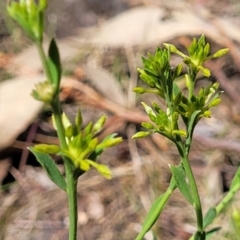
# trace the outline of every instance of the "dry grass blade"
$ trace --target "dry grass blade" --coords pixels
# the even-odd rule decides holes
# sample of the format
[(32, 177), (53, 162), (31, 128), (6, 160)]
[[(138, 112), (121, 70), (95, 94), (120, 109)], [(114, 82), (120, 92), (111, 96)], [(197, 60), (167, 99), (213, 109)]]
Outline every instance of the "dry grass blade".
[(149, 120), (147, 116), (141, 112), (138, 111), (134, 109), (129, 109), (125, 108), (120, 105), (108, 100), (95, 91), (95, 90), (88, 86), (74, 79), (69, 78), (65, 78), (62, 82), (62, 87), (65, 88), (71, 88), (80, 92), (80, 95), (79, 95), (77, 100), (83, 102), (87, 104), (95, 107), (99, 109), (105, 109), (126, 120), (127, 121), (138, 123)]
[(119, 105), (124, 106), (126, 105), (126, 99), (119, 83), (116, 78), (106, 70), (100, 67), (93, 67), (88, 64), (84, 68), (86, 74), (88, 79), (93, 85), (103, 96)]

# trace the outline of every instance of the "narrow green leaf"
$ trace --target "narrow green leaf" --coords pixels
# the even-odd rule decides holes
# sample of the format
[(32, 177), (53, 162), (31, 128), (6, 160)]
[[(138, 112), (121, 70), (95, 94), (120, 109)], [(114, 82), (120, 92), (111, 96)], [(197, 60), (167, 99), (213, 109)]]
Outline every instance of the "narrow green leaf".
[(238, 167), (238, 169), (236, 173), (235, 174), (230, 187), (230, 191), (234, 186), (235, 188), (235, 185), (240, 184), (240, 167)]
[(102, 129), (104, 125), (106, 120), (106, 116), (104, 115), (99, 119), (98, 120), (93, 126), (93, 130), (92, 128), (93, 134), (95, 134), (99, 133)]
[(175, 179), (177, 186), (180, 191), (190, 204), (193, 204), (194, 202), (192, 198), (192, 197), (189, 186), (186, 181), (185, 174), (184, 170), (181, 165), (177, 166), (172, 166), (170, 167), (173, 175)]
[(80, 109), (78, 109), (78, 112), (75, 119), (75, 122), (78, 134), (81, 130), (81, 129), (83, 121), (82, 114)]
[(214, 208), (210, 208), (206, 214), (203, 221), (203, 225), (204, 229), (211, 224), (217, 215), (216, 209)]
[(181, 64), (177, 65), (177, 67), (175, 68), (174, 75), (174, 79), (179, 76), (180, 76), (180, 75), (182, 72), (183, 65)]
[(45, 170), (51, 180), (60, 188), (65, 191), (66, 191), (67, 185), (65, 179), (57, 167), (53, 159), (47, 154), (38, 152), (32, 147), (29, 148), (29, 149), (35, 156), (37, 160)]
[(208, 57), (207, 56), (209, 55), (210, 51), (210, 45), (208, 42), (204, 47), (204, 56)]
[(172, 178), (169, 186), (165, 193), (163, 194), (159, 197), (157, 199), (153, 204), (144, 221), (141, 231), (138, 235), (135, 240), (142, 240), (144, 236), (151, 228), (157, 220), (161, 213), (164, 207), (167, 202), (173, 191), (176, 187), (176, 184), (174, 178)]
[(47, 61), (48, 68), (50, 73), (51, 79), (48, 80), (51, 81), (52, 84), (57, 87), (59, 84), (58, 85), (59, 79), (59, 74), (56, 66), (51, 59), (52, 58), (48, 58)]
[(211, 237), (218, 231), (222, 228), (220, 227), (217, 227), (213, 228), (206, 232), (206, 240), (208, 240), (213, 239)]
[(48, 53), (49, 59), (51, 61), (47, 61), (49, 62), (49, 66), (51, 73), (52, 74), (53, 74), (54, 79), (54, 83), (58, 84), (59, 86), (59, 82), (61, 74), (61, 64), (60, 57), (57, 45), (54, 38), (51, 41)]
[(145, 73), (152, 77), (157, 77), (155, 78), (159, 77), (157, 73), (152, 70), (146, 68), (142, 69), (146, 72)]
[(61, 68), (61, 64), (60, 57), (57, 45), (55, 40), (54, 37), (51, 41), (48, 53), (49, 58), (51, 58), (51, 59), (56, 66), (60, 71)]
[[(175, 98), (174, 101), (174, 106), (176, 107), (180, 104), (182, 97), (182, 93), (180, 92), (176, 93), (174, 93)], [(176, 84), (173, 86), (178, 86)], [(174, 92), (174, 87), (173, 90)]]
[(82, 132), (83, 132), (85, 136), (86, 136), (90, 135), (92, 131), (93, 123), (91, 122), (89, 122)]

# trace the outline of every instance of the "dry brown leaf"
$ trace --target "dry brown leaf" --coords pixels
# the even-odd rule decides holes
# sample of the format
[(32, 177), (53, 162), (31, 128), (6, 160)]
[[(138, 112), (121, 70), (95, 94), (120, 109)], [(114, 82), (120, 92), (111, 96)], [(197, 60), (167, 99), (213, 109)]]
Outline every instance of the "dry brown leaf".
[(44, 79), (43, 76), (37, 76), (35, 77), (21, 77), (10, 80), (5, 81), (0, 84), (0, 150), (10, 146), (19, 134), (26, 129), (35, 118), (40, 111), (43, 106), (41, 102), (35, 100), (31, 95), (32, 90), (35, 84)]

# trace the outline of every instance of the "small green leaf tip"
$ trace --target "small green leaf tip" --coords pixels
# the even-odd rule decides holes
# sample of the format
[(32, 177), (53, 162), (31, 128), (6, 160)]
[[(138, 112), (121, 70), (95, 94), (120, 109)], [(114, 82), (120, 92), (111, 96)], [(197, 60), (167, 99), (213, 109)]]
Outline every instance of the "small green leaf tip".
[(93, 134), (95, 134), (101, 131), (103, 127), (103, 125), (104, 125), (106, 120), (106, 116), (104, 114), (93, 126), (93, 130), (92, 128)]
[(78, 112), (76, 116), (75, 121), (76, 127), (78, 132), (80, 132), (82, 125), (83, 120), (81, 110), (78, 110)]

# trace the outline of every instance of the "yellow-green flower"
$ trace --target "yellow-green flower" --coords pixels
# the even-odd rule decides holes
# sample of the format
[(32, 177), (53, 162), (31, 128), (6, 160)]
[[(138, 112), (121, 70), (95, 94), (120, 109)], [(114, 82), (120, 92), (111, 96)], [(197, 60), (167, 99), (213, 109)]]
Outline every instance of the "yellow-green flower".
[[(98, 172), (107, 178), (111, 178), (111, 173), (109, 168), (105, 165), (96, 163), (97, 157), (106, 149), (114, 146), (122, 142), (122, 137), (116, 137), (116, 134), (112, 134), (107, 136), (100, 142), (96, 136), (97, 133), (102, 130), (103, 126), (107, 117), (103, 116), (94, 124), (91, 122), (83, 129), (81, 129), (82, 120), (82, 116), (79, 111), (75, 120), (75, 125), (73, 125), (68, 118), (64, 112), (62, 115), (62, 120), (65, 131), (65, 137), (67, 145), (67, 149), (60, 149), (57, 154), (67, 157), (71, 161), (75, 168), (79, 168), (84, 171), (88, 171), (92, 167), (96, 168)], [(53, 125), (57, 130), (57, 126), (53, 117)], [(54, 149), (52, 147), (50, 150)]]

